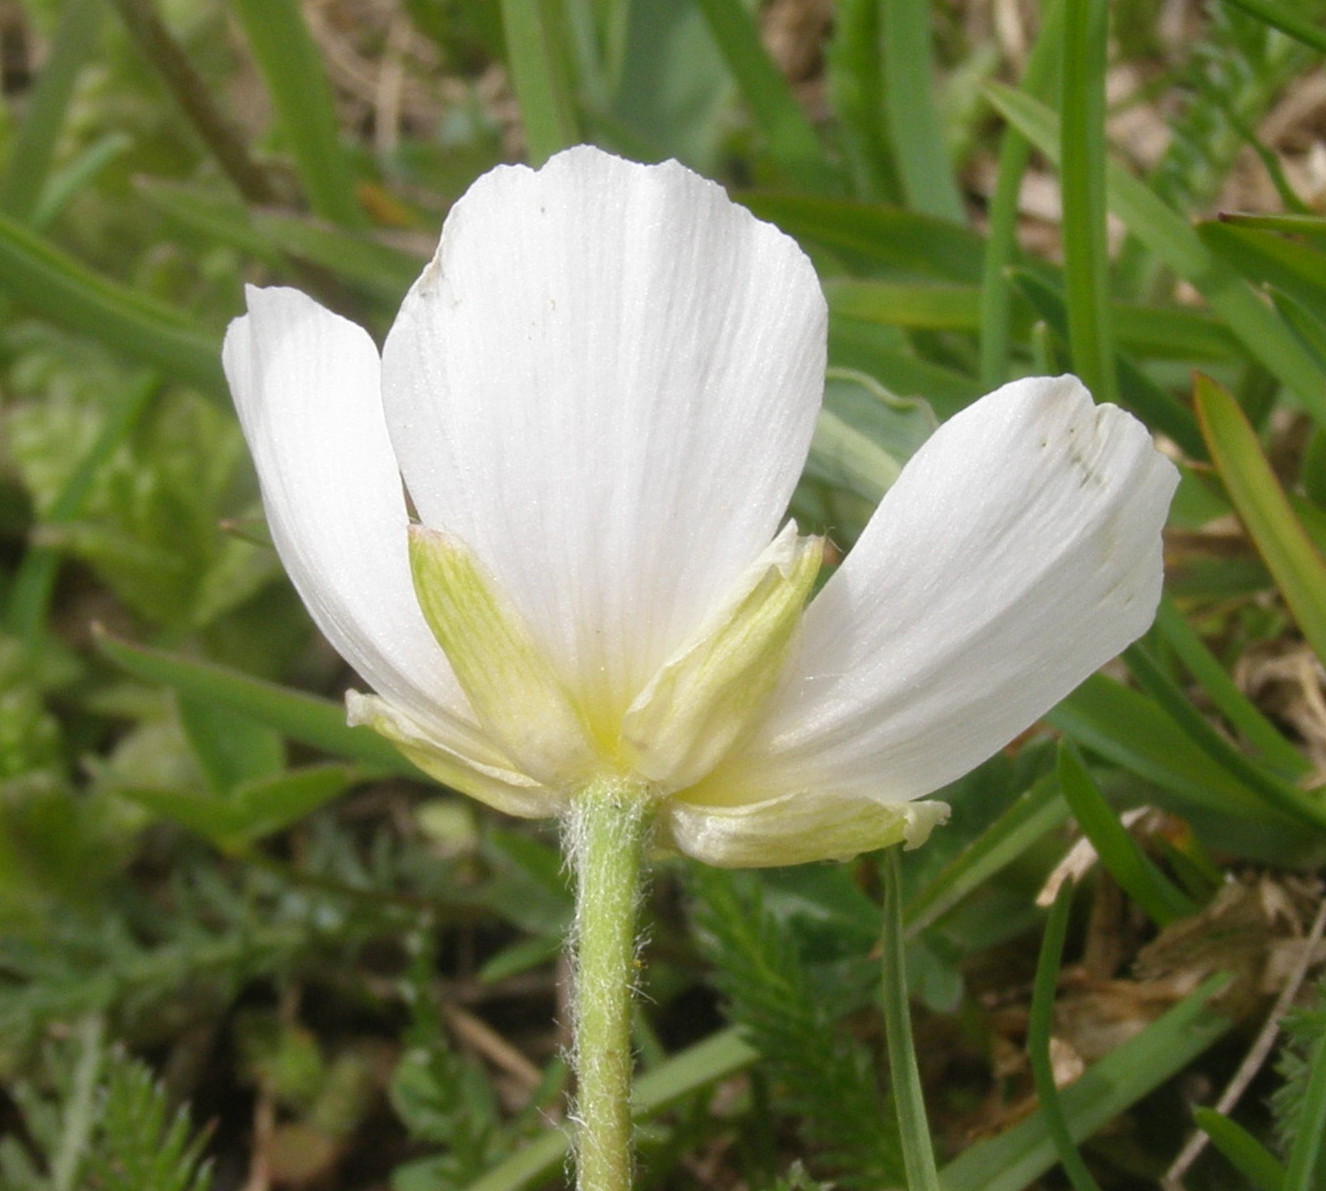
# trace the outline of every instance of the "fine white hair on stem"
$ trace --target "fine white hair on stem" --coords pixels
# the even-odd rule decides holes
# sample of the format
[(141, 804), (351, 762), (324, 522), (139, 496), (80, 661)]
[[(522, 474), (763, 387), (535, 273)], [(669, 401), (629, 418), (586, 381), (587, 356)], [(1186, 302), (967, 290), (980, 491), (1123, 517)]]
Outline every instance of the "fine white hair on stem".
[(580, 1186), (611, 1189), (629, 1186), (630, 1086), (633, 1061), (629, 1013), (636, 990), (641, 939), (636, 926), (643, 893), (642, 862), (654, 818), (655, 800), (647, 786), (624, 779), (605, 778), (586, 786), (574, 799), (562, 822), (564, 855), (576, 882), (576, 911), (569, 938), (572, 988), (572, 1065), (578, 1083), (572, 1109)]

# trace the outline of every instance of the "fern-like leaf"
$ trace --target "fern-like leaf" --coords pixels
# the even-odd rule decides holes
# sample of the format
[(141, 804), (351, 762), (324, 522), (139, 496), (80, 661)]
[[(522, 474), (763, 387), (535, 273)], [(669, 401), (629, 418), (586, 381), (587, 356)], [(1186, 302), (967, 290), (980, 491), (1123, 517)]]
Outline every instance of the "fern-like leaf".
[(875, 1064), (867, 1049), (835, 1026), (835, 1015), (814, 987), (802, 958), (784, 926), (765, 910), (758, 877), (714, 869), (696, 870), (693, 876), (694, 915), (701, 942), (714, 966), (714, 981), (727, 1000), (730, 1015), (764, 1057), (766, 1069), (779, 1086), (786, 1111), (802, 1118), (807, 1140), (822, 1151), (822, 1164), (832, 1169), (843, 1186), (877, 1187), (901, 1183), (902, 1166), (896, 1131), (874, 1074)]
[(87, 1164), (87, 1186), (102, 1191), (210, 1191), (211, 1169), (201, 1160), (206, 1134), (194, 1134), (186, 1110), (170, 1107), (164, 1090), (147, 1067), (135, 1060), (121, 1057), (111, 1063), (101, 1100), (100, 1122)]

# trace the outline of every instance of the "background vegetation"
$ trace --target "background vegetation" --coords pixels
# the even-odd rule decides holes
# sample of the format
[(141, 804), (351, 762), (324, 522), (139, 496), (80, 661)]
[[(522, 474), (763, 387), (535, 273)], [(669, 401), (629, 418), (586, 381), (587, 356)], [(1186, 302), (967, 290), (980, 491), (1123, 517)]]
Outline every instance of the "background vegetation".
[[(1147, 421), (1185, 472), (1169, 535), (1169, 593), (1153, 632), (1013, 747), (947, 792), (954, 821), (906, 863), (908, 952), (922, 1062), (946, 1191), (1074, 1187), (1305, 1190), (1326, 1186), (1326, 1005), (1316, 981), (1326, 840), (1326, 219), (1326, 26), (1319, 0), (941, 0), (232, 0), (9, 0), (0, 23), (0, 1189), (17, 1191), (313, 1188), (502, 1191), (558, 1184), (565, 1156), (558, 950), (570, 907), (552, 831), (504, 820), (423, 782), (378, 739), (344, 727), (339, 695), (353, 678), (312, 632), (266, 541), (254, 482), (219, 371), (218, 344), (246, 280), (296, 284), (381, 335), (431, 247), (448, 204), (485, 168), (587, 139), (640, 160), (676, 156), (800, 239), (819, 267), (833, 309), (828, 403), (794, 511), (844, 546), (932, 425), (1011, 376), (1069, 368)], [(881, 1047), (878, 857), (852, 863), (737, 875), (663, 858), (655, 867), (638, 1024), (643, 1188), (885, 1188), (903, 1183)]]

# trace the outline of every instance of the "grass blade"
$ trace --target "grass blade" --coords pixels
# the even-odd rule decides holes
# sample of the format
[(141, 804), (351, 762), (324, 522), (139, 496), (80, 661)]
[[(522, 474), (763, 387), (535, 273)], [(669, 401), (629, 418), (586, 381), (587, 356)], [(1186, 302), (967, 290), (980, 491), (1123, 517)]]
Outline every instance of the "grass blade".
[(581, 139), (573, 101), (567, 32), (560, 0), (500, 0), (508, 63), (525, 133), (526, 153), (531, 164), (537, 167), (558, 151), (575, 144)]
[(130, 288), (94, 274), (43, 237), (9, 217), (0, 214), (0, 287), (22, 306), (60, 326), (95, 339), (123, 355), (158, 368), (173, 381), (193, 385), (216, 399), (227, 400), (227, 390), (221, 368), (219, 341), (191, 327), (183, 316)]
[(417, 778), (421, 775), (391, 744), (368, 728), (347, 726), (343, 705), (249, 677), (234, 670), (130, 644), (99, 629), (96, 642), (103, 653), (128, 673), (146, 682), (168, 686), (186, 697), (227, 708), (274, 728), (291, 739), (336, 756), (363, 763), (375, 769)]
[(810, 191), (831, 192), (840, 188), (835, 170), (829, 165), (819, 138), (783, 76), (762, 45), (755, 22), (741, 0), (695, 0), (709, 26), (710, 32), (767, 140), (769, 152), (791, 181)]
[(1241, 1126), (1232, 1120), (1209, 1108), (1197, 1107), (1194, 1111), (1194, 1121), (1210, 1138), (1213, 1144), (1232, 1165), (1260, 1191), (1283, 1191), (1285, 1172), (1283, 1167), (1268, 1150)]
[[(1116, 399), (1141, 417), (1147, 424), (1171, 437), (1190, 458), (1206, 459), (1206, 449), (1195, 416), (1126, 357), (1116, 357), (1115, 366), (1118, 389)], [(1069, 335), (1069, 314), (1062, 296), (1046, 282), (1028, 270), (1009, 270), (1010, 279), (1042, 319), (1066, 342)]]
[[(1009, 379), (1010, 361), (1012, 290), (1007, 272), (1017, 256), (1019, 211), (1018, 206), (1022, 180), (1030, 158), (1030, 142), (1017, 128), (1010, 124), (1005, 130), (1000, 149), (995, 188), (989, 211), (989, 233), (981, 283), (980, 376), (986, 388), (992, 389)], [(1022, 91), (1040, 100), (1056, 85), (1060, 64), (1061, 30), (1064, 11), (1063, 0), (1051, 0), (1042, 6), (1040, 33), (1024, 73)]]
[[(96, 439), (54, 502), (46, 519), (46, 524), (66, 524), (76, 520), (83, 511), (97, 473), (126, 439), (161, 386), (159, 378), (153, 375), (126, 389), (106, 417)], [(59, 550), (46, 546), (31, 546), (25, 554), (14, 575), (4, 610), (4, 626), (7, 631), (33, 647), (39, 644), (62, 556)]]
[(884, 205), (798, 194), (788, 195), (758, 192), (738, 196), (759, 217), (775, 223), (789, 234), (856, 255), (873, 264), (886, 265), (920, 277), (930, 277), (974, 284), (980, 280), (984, 247), (980, 236), (970, 229), (922, 214)]
[(1060, 788), (1080, 828), (1093, 845), (1103, 865), (1140, 908), (1160, 927), (1194, 914), (1196, 908), (1188, 897), (1168, 880), (1138, 846), (1099, 791), (1072, 744), (1065, 742), (1060, 749), (1058, 767)]
[(1240, 689), (1169, 598), (1162, 598), (1155, 623), (1158, 632), (1229, 724), (1260, 754), (1265, 762), (1292, 781), (1302, 777), (1312, 770), (1310, 763), (1279, 731)]
[(911, 1025), (911, 1013), (905, 964), (900, 845), (886, 850), (883, 860), (883, 926), (880, 1000), (884, 1017), (891, 1085), (909, 1191), (940, 1191)]
[(234, 7), (272, 99), (278, 120), (293, 157), (311, 209), (325, 219), (350, 227), (366, 226), (367, 219), (357, 200), (354, 173), (340, 141), (338, 120), (333, 95), (322, 62), (322, 57), (309, 32), (296, 0), (236, 0)]
[(965, 209), (954, 179), (934, 94), (936, 84), (932, 46), (931, 6), (928, 0), (881, 0), (881, 41), (888, 130), (906, 201), (914, 210), (959, 224), (965, 220)]
[(1108, 4), (1103, 0), (1065, 0), (1064, 47), (1060, 140), (1065, 288), (1070, 344), (1074, 369), (1098, 401), (1114, 401), (1116, 393), (1113, 339), (1109, 302), (1109, 263), (1106, 218), (1105, 162), (1106, 79), (1108, 67)]
[(1028, 1025), (1027, 1049), (1042, 1118), (1059, 1162), (1075, 1191), (1099, 1191), (1074, 1143), (1055, 1079), (1050, 1050), (1056, 990), (1074, 888), (1072, 880), (1065, 880), (1059, 889), (1046, 924), (1036, 969)]
[[(648, 1120), (690, 1095), (737, 1073), (750, 1065), (759, 1057), (757, 1052), (740, 1038), (735, 1028), (721, 1031), (675, 1055), (639, 1077), (632, 1092), (633, 1115), (637, 1121)], [(569, 1135), (565, 1130), (548, 1129), (536, 1139), (467, 1187), (465, 1191), (518, 1191), (544, 1183), (564, 1168), (569, 1148)]]
[[(1080, 1142), (1183, 1068), (1220, 1038), (1233, 1025), (1230, 1020), (1205, 1008), (1209, 1000), (1226, 984), (1225, 978), (1216, 975), (1202, 984), (1196, 991), (1134, 1037), (1111, 1052), (1060, 1094), (1072, 1141)], [(972, 1145), (940, 1172), (944, 1191), (1022, 1191), (1048, 1169), (1057, 1157), (1043, 1114), (1039, 1112), (993, 1139)]]
[(141, 57), (158, 73), (183, 113), (238, 191), (250, 202), (274, 203), (278, 195), (265, 171), (250, 155), (244, 136), (224, 114), (208, 84), (197, 71), (157, 11), (156, 0), (112, 0)]
[(879, 0), (839, 0), (834, 13), (834, 36), (826, 57), (826, 79), (831, 107), (837, 119), (844, 157), (855, 197), (868, 200), (897, 202), (900, 188), (890, 150), (884, 119), (883, 81), (879, 49)]
[(1142, 646), (1135, 644), (1126, 649), (1124, 656), (1134, 677), (1186, 733), (1191, 740), (1227, 772), (1237, 777), (1269, 805), (1319, 831), (1326, 831), (1326, 806), (1263, 769), (1244, 755), (1223, 735), (1213, 727)]
[(1261, 20), (1320, 53), (1326, 54), (1326, 30), (1313, 23), (1292, 6), (1279, 0), (1224, 0), (1224, 2)]
[(29, 221), (31, 226), (39, 230), (46, 230), (55, 221), (74, 197), (90, 185), (102, 171), (131, 148), (133, 139), (126, 133), (115, 131), (101, 136), (59, 168), (52, 171)]
[(1070, 813), (1053, 775), (1046, 775), (1023, 794), (921, 890), (906, 909), (906, 933), (909, 940), (936, 921), (1046, 835), (1066, 822)]
[(1195, 819), (1216, 814), (1231, 823), (1244, 824), (1239, 837), (1250, 845), (1259, 828), (1267, 828), (1268, 839), (1296, 839), (1303, 835), (1300, 819), (1269, 810), (1264, 799), (1200, 748), (1156, 701), (1114, 680), (1099, 674), (1091, 676), (1046, 717), (1048, 722), (1091, 751), (1175, 795), (1188, 816)]
[(1203, 241), (1255, 285), (1271, 285), (1289, 295), (1310, 310), (1319, 310), (1326, 301), (1326, 254), (1315, 247), (1291, 240), (1271, 229), (1224, 221), (1197, 224), (1197, 230)]
[(79, 74), (96, 49), (101, 31), (102, 0), (74, 0), (65, 7), (50, 50), (27, 105), (26, 114), (6, 164), (0, 187), (0, 210), (20, 221), (27, 221), (35, 211), (48, 176), (66, 114)]
[(1297, 519), (1243, 412), (1224, 389), (1209, 378), (1197, 376), (1194, 400), (1214, 465), (1255, 546), (1274, 577), (1303, 634), (1320, 659), (1326, 659), (1326, 565)]
[[(826, 278), (823, 284), (833, 314), (888, 325), (926, 329), (949, 329), (975, 332), (982, 328), (984, 294), (979, 287), (945, 282), (911, 282)], [(1115, 303), (1111, 307), (1111, 318), (1119, 350), (1118, 367), (1124, 366), (1123, 348), (1145, 358), (1178, 361), (1187, 364), (1196, 359), (1227, 362), (1246, 358), (1230, 341), (1223, 324), (1201, 311), (1164, 306)], [(1062, 300), (1052, 284), (1050, 270), (1012, 269), (1004, 280), (1014, 280), (1036, 307), (1036, 313), (1067, 333), (1067, 323)], [(1193, 414), (1166, 393), (1165, 401), (1186, 418), (1197, 451), (1204, 456), (1204, 447)], [(1030, 322), (1025, 316), (1011, 326), (1018, 335), (1029, 334)], [(1157, 392), (1165, 392), (1148, 379)]]
[[(1214, 255), (1188, 223), (1114, 160), (1106, 165), (1107, 192), (1111, 209), (1137, 238), (1176, 273), (1193, 285), (1250, 353), (1297, 396), (1318, 423), (1326, 426), (1326, 387), (1312, 357), (1245, 281)], [(987, 89), (993, 104), (1046, 155), (1057, 160), (1060, 146), (1059, 124), (1055, 114), (1031, 98), (1005, 87), (992, 85)]]

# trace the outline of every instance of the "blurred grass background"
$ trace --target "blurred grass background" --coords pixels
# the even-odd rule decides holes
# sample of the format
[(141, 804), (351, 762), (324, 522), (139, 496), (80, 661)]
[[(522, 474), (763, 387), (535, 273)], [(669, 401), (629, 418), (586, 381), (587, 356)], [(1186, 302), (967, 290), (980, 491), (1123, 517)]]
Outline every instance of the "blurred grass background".
[[(353, 678), (314, 634), (266, 542), (254, 481), (219, 371), (219, 341), (247, 282), (294, 284), (381, 335), (433, 245), (446, 208), (482, 170), (587, 140), (643, 161), (675, 156), (802, 241), (821, 272), (832, 310), (827, 402), (794, 513), (846, 549), (908, 456), (936, 424), (1007, 378), (1069, 368), (1147, 422), (1184, 471), (1168, 537), (1169, 591), (1153, 632), (1004, 753), (946, 792), (954, 822), (905, 863), (907, 948), (922, 1066), (946, 1191), (1073, 1187), (1307, 1190), (1326, 1186), (1326, 1006), (1318, 985), (1326, 831), (1326, 218), (1326, 6), (1315, 0), (501, 0), (8, 0), (0, 10), (0, 1187), (4, 1189), (499, 1191), (561, 1185), (564, 1161), (560, 943), (570, 906), (552, 830), (508, 821), (425, 783), (379, 739), (345, 727), (339, 696)], [(885, 1188), (903, 1185), (880, 1033), (880, 858), (737, 876), (666, 858), (656, 866), (637, 1028), (643, 1188)]]

